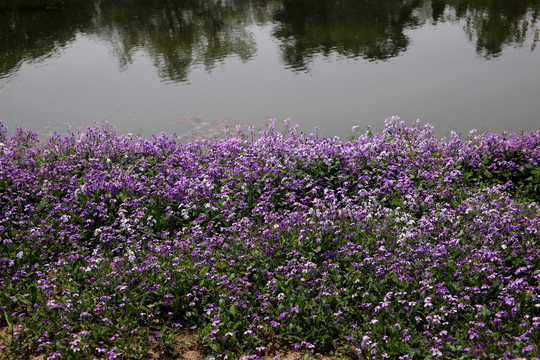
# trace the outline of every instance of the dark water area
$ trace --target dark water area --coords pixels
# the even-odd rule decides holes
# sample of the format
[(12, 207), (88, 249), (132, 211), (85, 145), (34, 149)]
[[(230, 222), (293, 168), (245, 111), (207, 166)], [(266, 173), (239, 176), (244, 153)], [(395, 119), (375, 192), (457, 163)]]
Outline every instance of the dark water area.
[(18, 126), (32, 129), (44, 137), (53, 132), (79, 131), (96, 122), (108, 121), (120, 131), (147, 136), (163, 132), (180, 134), (184, 139), (221, 134), (224, 127), (237, 125), (263, 127), (269, 118), (280, 120), (289, 118), (307, 133), (319, 125), (321, 135), (348, 138), (353, 126), (381, 128), (387, 116), (398, 115), (410, 125), (417, 119), (433, 124), (441, 137), (451, 130), (466, 134), (470, 129), (517, 132), (540, 129), (540, 55), (538, 51), (540, 0), (339, 0), (225, 0), (217, 1), (189, 0), (0, 0), (0, 121), (12, 131)]

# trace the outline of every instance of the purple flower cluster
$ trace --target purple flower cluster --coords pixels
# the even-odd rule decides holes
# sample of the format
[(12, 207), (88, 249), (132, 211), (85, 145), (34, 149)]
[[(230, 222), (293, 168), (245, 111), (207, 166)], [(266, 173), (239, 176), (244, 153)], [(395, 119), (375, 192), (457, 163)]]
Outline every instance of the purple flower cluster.
[(35, 133), (19, 129), (10, 137), (0, 122), (0, 309), (6, 315), (0, 324), (18, 331), (0, 341), (4, 353), (14, 358), (37, 354), (83, 358), (142, 358), (154, 347), (174, 354), (170, 341), (185, 327), (198, 328), (201, 348), (217, 358), (256, 358), (276, 355), (276, 349), (289, 348), (308, 353), (323, 352), (370, 359), (476, 358), (511, 359), (540, 357), (540, 208), (535, 201), (540, 182), (540, 131), (519, 135), (470, 132), (464, 139), (452, 132), (448, 138), (436, 139), (432, 127), (418, 122), (409, 128), (396, 117), (388, 119), (382, 132), (355, 133), (351, 141), (301, 134), (287, 121), (284, 131), (276, 131), (274, 121), (256, 135), (252, 128), (218, 141), (202, 140), (184, 144), (164, 133), (149, 140), (118, 135), (109, 125), (90, 127), (82, 134), (57, 135), (40, 147)]

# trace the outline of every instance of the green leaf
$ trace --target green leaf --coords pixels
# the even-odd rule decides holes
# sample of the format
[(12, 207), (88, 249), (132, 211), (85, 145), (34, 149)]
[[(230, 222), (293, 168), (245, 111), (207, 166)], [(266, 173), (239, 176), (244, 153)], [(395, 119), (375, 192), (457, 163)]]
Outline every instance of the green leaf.
[(205, 276), (206, 274), (207, 272), (208, 274), (209, 268), (210, 267), (204, 267), (199, 271), (199, 275), (201, 276)]
[(13, 329), (13, 325), (14, 326), (12, 322), (11, 323), (10, 319), (5, 310), (3, 311), (4, 313), (5, 319), (8, 325), (11, 329)]

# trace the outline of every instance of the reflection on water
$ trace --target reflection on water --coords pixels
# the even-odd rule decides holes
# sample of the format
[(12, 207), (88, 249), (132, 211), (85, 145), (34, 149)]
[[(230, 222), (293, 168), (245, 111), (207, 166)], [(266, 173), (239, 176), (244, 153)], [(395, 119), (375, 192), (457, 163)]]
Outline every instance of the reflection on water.
[(405, 29), (415, 28), (429, 21), (435, 23), (465, 19), (466, 23), (464, 30), (471, 41), (475, 41), (478, 54), (487, 59), (498, 56), (502, 53), (504, 46), (521, 46), (528, 36), (535, 36), (535, 42), (530, 50), (534, 50), (538, 36), (537, 19), (540, 1), (535, 0), (495, 1), (434, 0), (430, 1), (414, 0), (361, 1), (353, 0), (329, 1), (321, 0), (283, 0), (283, 5), (275, 15), (278, 25), (274, 35), (283, 41), (282, 47), (284, 62), (295, 69), (305, 69), (307, 63), (315, 54), (335, 52), (346, 57), (360, 57), (370, 60), (384, 60), (394, 57), (407, 50), (410, 40), (404, 33)]
[(255, 40), (247, 28), (255, 22), (267, 22), (271, 17), (276, 3), (240, 0), (208, 1), (201, 0), (179, 1), (128, 0), (62, 1), (0, 0), (0, 38), (3, 50), (0, 56), (0, 74), (12, 73), (22, 62), (38, 59), (59, 49), (75, 38), (76, 33), (90, 34), (110, 43), (122, 69), (133, 62), (133, 53), (143, 48), (152, 58), (161, 78), (172, 82), (187, 81), (190, 67), (201, 64), (210, 71), (219, 62), (230, 56), (236, 56), (244, 61), (249, 60), (256, 52)]
[(0, 75), (4, 77), (15, 72), (23, 62), (37, 60), (53, 53), (75, 39), (77, 33), (90, 34), (110, 43), (122, 69), (133, 62), (133, 53), (142, 48), (151, 58), (163, 80), (175, 82), (188, 81), (191, 67), (201, 65), (210, 70), (231, 55), (247, 62), (257, 52), (257, 44), (249, 28), (253, 24), (275, 23), (274, 36), (280, 41), (281, 57), (286, 66), (297, 71), (307, 70), (310, 59), (317, 55), (334, 53), (351, 58), (362, 58), (374, 61), (392, 58), (407, 50), (411, 42), (403, 30), (417, 28), (428, 21), (435, 23), (466, 19), (465, 33), (475, 43), (478, 54), (487, 59), (502, 55), (505, 46), (520, 46), (531, 36), (538, 40), (537, 18), (539, 11), (539, 0), (487, 1), (440, 0), (373, 0), (369, 1), (347, 0), (336, 1), (318, 0), (225, 0), (221, 1), (195, 0), (184, 1), (164, 0), (98, 0), (94, 2), (81, 0), (0, 0), (0, 41), (2, 45), (0, 56)]
[[(475, 41), (478, 54), (487, 59), (501, 55), (505, 46), (522, 46), (529, 35), (535, 38), (530, 51), (535, 49), (539, 34), (537, 22), (540, 1), (518, 0), (507, 1), (503, 0), (487, 1), (441, 0), (432, 0), (433, 21), (437, 22), (453, 18), (466, 20), (465, 32), (471, 41)], [(445, 8), (452, 8), (451, 16), (445, 18)]]
[(2, 47), (0, 54), (0, 76), (16, 72), (23, 62), (32, 62), (52, 54), (74, 39), (76, 32), (88, 27), (91, 11), (69, 11), (60, 6), (56, 1), (31, 1), (27, 0), (8, 1), (0, 0), (0, 43)]
[[(141, 127), (161, 128), (148, 113), (166, 117), (168, 124), (189, 126), (192, 135), (213, 136), (210, 126), (219, 129), (249, 116), (249, 123), (259, 123), (267, 116), (282, 118), (300, 116), (322, 126), (321, 119), (335, 124), (341, 121), (349, 130), (357, 115), (367, 116), (369, 123), (416, 108), (427, 112), (409, 111), (411, 116), (436, 114), (447, 123), (458, 107), (468, 116), (490, 118), (499, 111), (502, 101), (515, 104), (512, 111), (523, 118), (531, 118), (531, 100), (539, 86), (522, 85), (523, 74), (516, 72), (499, 79), (502, 69), (518, 69), (531, 60), (522, 58), (514, 64), (505, 62), (496, 70), (489, 65), (504, 58), (504, 53), (519, 47), (535, 54), (539, 36), (538, 17), (540, 0), (216, 0), (0, 0), (0, 120), (9, 125), (43, 121), (56, 130), (60, 123), (71, 122), (76, 130), (101, 120), (133, 119), (133, 134)], [(422, 34), (423, 29), (446, 31), (438, 44)], [(478, 74), (481, 66), (483, 72), (473, 85), (485, 83), (481, 96), (474, 95), (471, 74)], [(472, 49), (444, 41), (456, 38), (455, 27)], [(475, 47), (477, 62), (462, 63), (464, 53), (474, 54)], [(433, 54), (414, 41), (419, 38), (433, 46)], [(250, 107), (247, 116), (230, 110)], [(220, 113), (209, 116), (201, 112), (211, 108)], [(36, 63), (56, 70), (37, 70)], [(224, 66), (234, 75), (221, 76)], [(496, 90), (503, 81), (505, 94)], [(98, 107), (106, 109), (98, 113), (90, 111)], [(331, 68), (323, 62), (340, 63)], [(358, 112), (370, 106), (371, 113)], [(24, 73), (15, 87), (17, 75)], [(110, 57), (103, 57), (104, 46)], [(441, 62), (442, 53), (450, 54)], [(131, 75), (119, 78), (118, 73)], [(108, 65), (112, 58), (114, 70)]]
[(244, 61), (249, 60), (256, 52), (255, 40), (247, 28), (253, 21), (257, 13), (267, 11), (250, 2), (237, 0), (225, 1), (138, 1), (125, 0), (121, 1), (101, 1), (94, 17), (95, 33), (104, 40), (112, 43), (121, 67), (131, 64), (133, 52), (142, 47), (151, 57), (155, 65), (159, 70), (159, 76), (163, 79), (175, 82), (186, 81), (191, 66), (201, 64), (209, 71), (219, 62), (230, 56), (235, 56)]
[(370, 60), (385, 60), (396, 56), (407, 49), (410, 40), (404, 33), (404, 29), (417, 27), (422, 21), (422, 0), (359, 1), (355, 0), (330, 1), (320, 0), (283, 0), (282, 6), (275, 16), (278, 24), (274, 34), (282, 43), (282, 54), (284, 62), (293, 69), (300, 70), (306, 69), (309, 60), (318, 54), (328, 55), (333, 52), (346, 57), (356, 58), (360, 57)]

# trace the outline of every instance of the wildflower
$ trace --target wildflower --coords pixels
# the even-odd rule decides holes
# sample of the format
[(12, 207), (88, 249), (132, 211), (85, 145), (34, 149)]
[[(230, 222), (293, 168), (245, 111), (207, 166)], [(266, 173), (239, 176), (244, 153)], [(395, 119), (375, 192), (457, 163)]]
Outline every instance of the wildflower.
[(53, 353), (47, 357), (47, 360), (52, 359), (60, 358), (61, 357), (61, 353), (62, 352), (58, 351)]
[[(80, 343), (81, 339), (75, 339), (74, 341), (70, 342), (70, 347), (73, 349), (74, 348)], [(77, 350), (79, 350), (78, 348)]]
[(117, 358), (122, 354), (120, 353), (116, 353), (112, 350), (111, 350), (107, 352), (107, 356), (109, 360), (115, 359)]
[(362, 337), (361, 348), (363, 349), (370, 344), (371, 344), (371, 340), (370, 340), (369, 336), (365, 335)]
[(442, 353), (439, 348), (433, 347), (431, 349), (432, 355), (433, 357), (438, 358), (442, 356)]
[(126, 254), (129, 262), (132, 263), (134, 263), (136, 259), (135, 254), (132, 249), (129, 249)]

